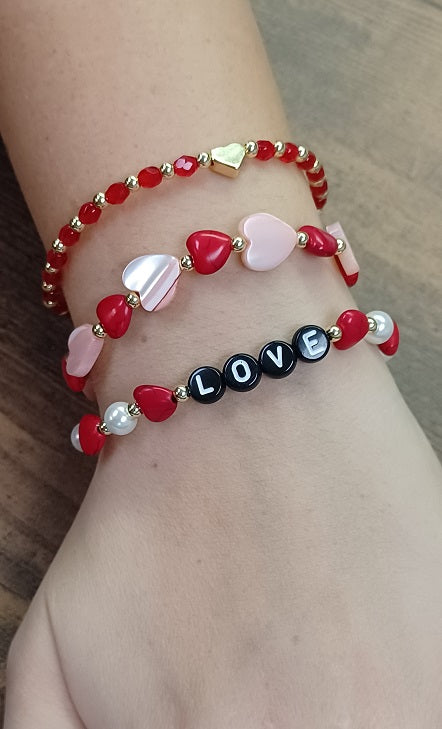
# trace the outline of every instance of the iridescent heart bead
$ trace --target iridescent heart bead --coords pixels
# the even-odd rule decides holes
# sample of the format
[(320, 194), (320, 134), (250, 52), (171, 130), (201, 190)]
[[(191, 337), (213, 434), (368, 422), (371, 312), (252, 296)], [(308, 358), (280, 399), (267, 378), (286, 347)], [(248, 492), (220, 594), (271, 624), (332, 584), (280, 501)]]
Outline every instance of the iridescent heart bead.
[(130, 262), (123, 271), (122, 280), (125, 287), (131, 291), (135, 291), (140, 297), (141, 306), (148, 311), (159, 310), (164, 300), (169, 304), (175, 292), (175, 285), (181, 273), (178, 259), (168, 254), (152, 254), (138, 257)]
[(247, 244), (241, 256), (243, 264), (251, 270), (260, 271), (272, 270), (282, 263), (292, 252), (297, 242), (297, 235), (295, 230), (289, 225), (273, 215), (266, 213), (258, 213), (247, 216), (240, 221), (239, 228), (241, 236), (245, 239)]
[(104, 342), (104, 338), (96, 337), (93, 333), (91, 324), (84, 324), (74, 329), (69, 338), (68, 343), (69, 352), (66, 358), (66, 371), (68, 375), (72, 375), (76, 377), (84, 377), (90, 372), (101, 352)]

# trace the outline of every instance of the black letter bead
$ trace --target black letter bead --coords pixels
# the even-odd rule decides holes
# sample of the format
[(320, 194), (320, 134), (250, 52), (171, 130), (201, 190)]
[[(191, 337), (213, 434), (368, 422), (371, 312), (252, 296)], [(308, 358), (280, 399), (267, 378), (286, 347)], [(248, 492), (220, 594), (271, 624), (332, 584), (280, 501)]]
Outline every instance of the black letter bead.
[(203, 366), (192, 372), (188, 380), (188, 386), (190, 391), (191, 397), (199, 402), (207, 404), (216, 402), (223, 396), (226, 388), (222, 373), (216, 368), (209, 366)]
[(295, 368), (297, 358), (291, 346), (287, 342), (277, 340), (267, 343), (261, 350), (258, 359), (259, 364), (263, 372), (267, 375), (273, 378), (282, 378), (288, 376)]
[(314, 362), (322, 360), (327, 354), (330, 348), (330, 341), (326, 333), (321, 327), (313, 325), (306, 325), (297, 330), (293, 337), (292, 345), (299, 358), (305, 362)]
[(223, 371), (226, 383), (231, 389), (238, 391), (246, 391), (254, 389), (260, 381), (261, 377), (261, 371), (257, 360), (250, 355), (241, 353), (234, 355), (228, 359), (224, 366)]

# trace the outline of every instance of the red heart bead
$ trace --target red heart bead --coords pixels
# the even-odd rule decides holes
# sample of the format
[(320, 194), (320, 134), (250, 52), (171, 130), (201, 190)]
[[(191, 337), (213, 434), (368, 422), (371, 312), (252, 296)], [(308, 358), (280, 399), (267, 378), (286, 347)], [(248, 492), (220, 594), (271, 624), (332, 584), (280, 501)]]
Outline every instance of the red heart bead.
[(171, 416), (176, 410), (177, 404), (173, 391), (163, 387), (151, 385), (141, 385), (134, 389), (133, 395), (135, 402), (138, 404), (146, 418), (153, 422), (160, 422), (165, 420)]
[(328, 232), (313, 226), (305, 225), (298, 230), (307, 234), (309, 239), (306, 246), (306, 251), (314, 255), (322, 257), (327, 257), (334, 256), (337, 251), (337, 240)]
[(101, 420), (99, 416), (89, 414), (82, 417), (79, 424), (79, 437), (81, 448), (86, 455), (96, 455), (102, 448), (105, 442), (106, 436), (98, 430), (98, 425), (100, 424)]
[(399, 329), (395, 321), (394, 326), (393, 333), (389, 339), (385, 342), (379, 345), (378, 346), (382, 353), (388, 356), (393, 356), (396, 352), (399, 346), (400, 337)]
[(119, 294), (111, 295), (101, 300), (97, 306), (96, 311), (98, 319), (103, 326), (107, 334), (112, 338), (119, 338), (125, 334), (130, 324), (133, 310), (127, 303), (125, 295)]
[(195, 269), (198, 273), (205, 274), (211, 274), (219, 270), (227, 261), (231, 252), (231, 238), (227, 234), (212, 230), (201, 230), (191, 234), (186, 241), (186, 245), (193, 259)]
[(337, 319), (336, 324), (342, 331), (342, 337), (340, 340), (333, 342), (334, 346), (340, 350), (344, 350), (353, 346), (364, 338), (368, 331), (369, 326), (367, 316), (362, 312), (358, 310), (346, 310)]
[(64, 356), (61, 363), (62, 367), (62, 371), (63, 377), (67, 385), (72, 391), (77, 392), (81, 392), (83, 391), (87, 381), (87, 377), (79, 377), (72, 375), (68, 374), (66, 368), (66, 356)]

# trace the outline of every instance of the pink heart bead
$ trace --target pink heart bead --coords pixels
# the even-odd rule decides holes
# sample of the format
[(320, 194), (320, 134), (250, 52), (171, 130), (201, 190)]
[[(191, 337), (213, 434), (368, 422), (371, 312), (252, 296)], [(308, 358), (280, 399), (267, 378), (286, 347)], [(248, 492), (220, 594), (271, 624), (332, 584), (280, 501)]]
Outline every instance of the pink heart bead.
[(68, 343), (69, 352), (66, 359), (66, 372), (70, 375), (77, 377), (85, 377), (91, 370), (101, 352), (104, 342), (104, 338), (98, 338), (92, 333), (92, 324), (84, 324), (74, 329), (69, 338)]
[(342, 239), (346, 245), (345, 251), (335, 257), (336, 261), (341, 272), (348, 285), (350, 286), (354, 285), (357, 281), (360, 268), (355, 256), (341, 225), (338, 221), (325, 227), (326, 229), (333, 237)]
[(149, 312), (162, 308), (170, 302), (175, 291), (174, 286), (181, 273), (178, 259), (168, 254), (152, 254), (139, 257), (131, 261), (123, 271), (122, 280), (125, 287), (130, 290), (138, 293), (142, 307)]
[(249, 269), (257, 271), (267, 271), (275, 268), (287, 258), (293, 250), (297, 242), (297, 235), (295, 230), (289, 225), (273, 215), (266, 213), (258, 213), (245, 217), (240, 221), (239, 230), (242, 237), (247, 241), (247, 245), (241, 256), (243, 264)]

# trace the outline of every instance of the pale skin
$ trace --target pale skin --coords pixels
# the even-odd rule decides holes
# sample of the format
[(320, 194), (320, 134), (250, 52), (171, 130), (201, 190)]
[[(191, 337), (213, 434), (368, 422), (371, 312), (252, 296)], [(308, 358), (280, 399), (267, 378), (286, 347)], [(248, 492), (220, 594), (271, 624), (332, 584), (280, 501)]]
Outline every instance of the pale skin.
[[(442, 724), (442, 510), (440, 465), (375, 348), (363, 343), (349, 353), (332, 352), (321, 364), (299, 366), (290, 380), (266, 381), (250, 394), (229, 394), (213, 407), (184, 403), (173, 418), (157, 427), (143, 420), (129, 437), (108, 442), (78, 516), (43, 581), (12, 644), (9, 659), (5, 729), (146, 729), (325, 729), (435, 729)], [(297, 138), (289, 128), (252, 13), (245, 2), (71, 2), (3, 0), (2, 23), (0, 116), (2, 133), (42, 239), (49, 245), (60, 225), (102, 185), (138, 171), (140, 167), (226, 143), (254, 138)], [(156, 316), (137, 316), (125, 339), (112, 343), (93, 373), (100, 413), (111, 401), (129, 399), (134, 386), (144, 382), (174, 387), (201, 363), (220, 367), (232, 352), (256, 353), (265, 341), (288, 338), (301, 323), (332, 324), (339, 312), (355, 303), (332, 266), (298, 254), (267, 274), (246, 272), (236, 260), (220, 274), (197, 281), (184, 277), (175, 302)], [(264, 169), (247, 165), (235, 182), (206, 171), (190, 182), (175, 180), (109, 214), (72, 255), (65, 290), (75, 326), (92, 319), (97, 300), (119, 289), (120, 270), (134, 256), (161, 250), (180, 256), (188, 233), (204, 227), (232, 231), (243, 215), (263, 210), (297, 225), (320, 222), (303, 179), (293, 169), (270, 163)]]

